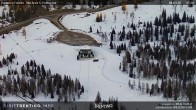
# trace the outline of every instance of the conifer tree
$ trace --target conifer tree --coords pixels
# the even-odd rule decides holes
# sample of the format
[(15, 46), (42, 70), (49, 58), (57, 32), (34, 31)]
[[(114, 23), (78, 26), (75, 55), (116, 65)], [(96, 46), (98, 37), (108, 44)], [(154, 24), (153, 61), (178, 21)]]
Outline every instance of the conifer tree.
[(100, 13), (99, 20), (100, 21), (102, 21), (102, 13)]
[(23, 96), (24, 97), (26, 97), (26, 91), (27, 87), (26, 89), (27, 86), (24, 76), (21, 80), (21, 87), (20, 85), (21, 88), (20, 89)]
[(111, 34), (116, 34), (114, 27)]
[(2, 62), (0, 60), (0, 68), (4, 67), (3, 66)]
[(186, 94), (189, 100), (189, 102), (193, 102), (192, 89), (192, 85), (193, 84), (189, 83), (186, 89)]
[(92, 27), (90, 25), (90, 32), (92, 32)]
[(4, 9), (2, 12), (2, 18), (5, 19), (6, 18)]
[(0, 109), (3, 110), (4, 110), (4, 107), (2, 98), (0, 96)]
[(171, 83), (171, 81), (170, 79), (167, 87), (168, 92), (167, 90), (167, 93), (169, 98), (172, 98), (172, 93), (173, 91)]
[(129, 51), (126, 51), (126, 57), (127, 63), (131, 63), (131, 55)]
[(139, 7), (138, 6), (137, 4), (138, 4), (137, 1), (138, 0), (134, 0), (134, 8), (135, 10)]
[(113, 39), (113, 34), (111, 33), (110, 41), (112, 42), (114, 38)]
[(158, 26), (158, 18), (156, 16), (154, 23), (155, 26)]
[(124, 13), (127, 9), (126, 6), (126, 3), (124, 1), (122, 4), (122, 9)]
[(98, 13), (96, 17), (96, 22), (100, 22), (100, 18)]
[(186, 22), (187, 21), (186, 18), (186, 12), (184, 11), (182, 19), (182, 22)]
[(124, 43), (123, 47), (123, 51), (124, 50), (128, 49), (126, 47), (126, 43)]
[(51, 90), (51, 97), (53, 100), (54, 97), (54, 93), (52, 88)]
[(146, 92), (148, 95), (149, 91), (149, 85), (150, 84), (146, 83)]
[(4, 39), (5, 38), (4, 33), (2, 37)]
[(81, 90), (81, 92), (84, 93), (84, 87), (82, 85)]
[(157, 42), (159, 40), (158, 31), (158, 27), (155, 27), (155, 32), (154, 36), (155, 36)]
[(131, 86), (131, 82), (129, 78), (129, 80), (128, 84), (130, 89)]
[(97, 104), (101, 102), (101, 96), (99, 92), (100, 91), (98, 91), (95, 101), (96, 105)]
[(113, 49), (113, 44), (111, 40), (110, 45), (110, 49)]
[(150, 96), (154, 94), (154, 84), (151, 85)]
[(3, 57), (2, 61), (3, 65), (7, 65), (7, 62), (4, 57)]

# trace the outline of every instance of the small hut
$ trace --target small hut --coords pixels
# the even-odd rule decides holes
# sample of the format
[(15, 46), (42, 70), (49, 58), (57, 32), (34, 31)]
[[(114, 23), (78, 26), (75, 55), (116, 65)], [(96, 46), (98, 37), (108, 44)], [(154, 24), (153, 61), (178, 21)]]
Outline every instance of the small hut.
[(82, 46), (79, 51), (77, 56), (77, 60), (79, 60), (81, 58), (93, 58), (94, 56), (94, 55), (90, 47), (88, 46)]

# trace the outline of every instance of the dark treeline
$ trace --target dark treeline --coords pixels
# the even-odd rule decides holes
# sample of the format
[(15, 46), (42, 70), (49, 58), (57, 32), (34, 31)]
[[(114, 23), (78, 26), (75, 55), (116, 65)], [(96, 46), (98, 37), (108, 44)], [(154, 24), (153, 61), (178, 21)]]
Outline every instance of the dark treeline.
[(38, 94), (42, 93), (46, 97), (48, 96), (52, 98), (57, 97), (58, 97), (58, 101), (63, 101), (65, 102), (70, 101), (74, 101), (79, 98), (80, 98), (80, 95), (84, 92), (84, 88), (80, 83), (80, 82), (77, 78), (74, 80), (69, 76), (65, 75), (57, 74), (59, 73), (52, 74), (50, 70), (46, 70), (43, 64), (42, 65), (38, 65), (35, 61), (31, 60), (32, 61), (27, 61), (25, 65), (22, 66), (20, 71), (11, 69), (8, 69), (8, 71), (7, 75), (0, 75), (0, 78), (2, 82), (0, 86), (1, 86), (0, 91), (0, 95), (4, 97), (4, 96), (13, 95), (20, 95), (21, 93), (22, 97), (24, 97), (28, 96), (32, 98), (35, 98)]

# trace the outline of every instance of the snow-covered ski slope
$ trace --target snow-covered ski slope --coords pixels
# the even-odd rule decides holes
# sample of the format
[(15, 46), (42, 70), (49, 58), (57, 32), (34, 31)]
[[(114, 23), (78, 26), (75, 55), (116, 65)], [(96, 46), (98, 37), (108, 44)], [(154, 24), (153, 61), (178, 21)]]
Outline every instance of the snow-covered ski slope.
[[(139, 91), (135, 90), (131, 90), (128, 86), (128, 80), (129, 78), (118, 69), (121, 59), (118, 55), (108, 51), (106, 49), (98, 47), (91, 47), (95, 54), (95, 58), (99, 59), (99, 62), (93, 62), (93, 60), (85, 60), (77, 61), (76, 56), (77, 56), (79, 47), (75, 46), (70, 46), (56, 42), (51, 43), (49, 44), (46, 42), (47, 38), (55, 36), (60, 30), (57, 28), (46, 19), (40, 19), (35, 21), (31, 24), (25, 28), (27, 32), (26, 39), (22, 34), (22, 30), (13, 31), (8, 34), (5, 34), (5, 39), (2, 39), (2, 36), (0, 36), (0, 42), (2, 51), (2, 55), (0, 55), (0, 58), (5, 57), (9, 54), (13, 52), (17, 54), (17, 58), (14, 61), (14, 63), (7, 67), (7, 65), (0, 69), (2, 75), (7, 73), (8, 68), (16, 69), (20, 70), (20, 68), (26, 61), (31, 59), (35, 60), (39, 64), (44, 64), (47, 69), (51, 69), (52, 73), (58, 73), (63, 74), (70, 75), (73, 79), (77, 77), (81, 82), (85, 89), (85, 93), (81, 97), (80, 101), (91, 101), (95, 100), (96, 95), (98, 91), (100, 91), (102, 99), (107, 100), (110, 96), (116, 97), (120, 100), (125, 101), (135, 101), (144, 100), (142, 101), (150, 100), (154, 101), (158, 100), (162, 100), (161, 96), (159, 97), (155, 96), (151, 97), (148, 95), (142, 95)], [(57, 97), (51, 100), (50, 97), (46, 97), (42, 94), (38, 94), (40, 95), (36, 95), (35, 100), (39, 101), (52, 100), (57, 100)], [(21, 99), (13, 95), (5, 96), (1, 98), (6, 101), (11, 101), (16, 100), (20, 101)], [(17, 61), (20, 65), (15, 65)], [(136, 83), (137, 86), (137, 80)]]
[[(77, 77), (84, 86), (85, 92), (78, 101), (94, 101), (98, 91), (99, 91), (103, 100), (108, 100), (109, 97), (118, 97), (118, 100), (123, 101), (156, 101), (167, 100), (162, 98), (162, 95), (152, 96), (148, 94), (143, 94), (138, 90), (131, 90), (128, 86), (128, 82), (129, 78), (126, 73), (122, 73), (119, 69), (119, 64), (122, 60), (122, 56), (117, 56), (119, 55), (109, 49), (108, 46), (103, 45), (103, 47), (91, 47), (95, 55), (95, 59), (96, 58), (100, 60), (97, 62), (93, 62), (92, 59), (88, 60), (83, 60), (77, 61), (76, 57), (78, 53), (79, 46), (71, 46), (64, 44), (56, 42), (51, 43), (47, 43), (47, 38), (51, 37), (55, 37), (61, 30), (56, 27), (49, 21), (45, 19), (40, 19), (35, 21), (31, 24), (25, 27), (27, 33), (26, 38), (22, 35), (22, 30), (13, 31), (8, 34), (5, 34), (5, 40), (0, 35), (0, 42), (2, 51), (2, 55), (0, 55), (1, 60), (3, 56), (5, 57), (9, 54), (13, 52), (17, 54), (17, 58), (15, 59), (15, 63), (11, 65), (11, 68), (16, 68), (19, 70), (22, 65), (28, 60), (35, 60), (39, 64), (44, 64), (47, 70), (50, 68), (52, 73), (58, 73), (63, 74), (70, 75), (73, 79)], [(78, 15), (69, 15), (65, 16), (62, 20), (63, 25), (69, 29), (80, 29), (87, 32), (89, 31), (89, 27), (92, 26), (93, 30), (93, 33), (96, 33), (96, 30), (102, 27), (103, 32), (109, 33), (111, 29), (116, 27), (116, 31), (122, 30), (122, 26), (125, 25), (132, 20), (129, 16), (129, 14), (127, 19), (125, 14), (122, 11), (120, 6), (115, 8), (103, 11), (102, 12), (106, 13), (106, 22), (97, 23), (95, 22), (96, 14), (90, 15), (92, 16), (81, 18), (87, 13), (81, 13)], [(134, 22), (136, 23), (140, 20), (141, 21), (154, 21), (155, 16), (159, 16), (163, 7), (167, 8), (167, 13), (173, 13), (173, 6), (162, 6), (162, 7), (153, 5), (153, 6), (146, 5), (144, 6), (138, 6), (138, 9), (134, 12), (135, 14)], [(195, 13), (194, 8), (187, 8), (187, 6), (183, 6), (181, 11), (180, 5), (176, 9), (180, 12), (180, 16), (182, 16), (182, 12), (185, 11), (190, 15)], [(35, 100), (39, 101), (52, 100), (57, 100), (57, 98), (51, 99), (41, 94), (35, 96)], [(15, 96), (9, 95), (11, 96), (1, 97), (5, 100), (22, 100)], [(7, 74), (8, 67), (4, 66), (4, 67), (0, 69), (1, 74)], [(146, 80), (142, 79), (141, 82), (147, 83), (151, 84), (156, 82), (156, 80)], [(115, 23), (113, 17), (112, 12), (117, 12), (117, 20)], [(129, 13), (134, 10), (133, 6), (127, 6)], [(97, 34), (90, 34), (93, 37), (100, 41), (101, 41)], [(135, 79), (136, 86), (136, 88), (139, 80)], [(17, 61), (20, 65), (15, 65)], [(132, 83), (134, 79), (131, 79)]]
[[(63, 17), (61, 21), (64, 26), (69, 29), (78, 29), (79, 32), (85, 31), (86, 32), (96, 39), (96, 40), (101, 41), (101, 39), (96, 33), (98, 28), (99, 31), (101, 26), (101, 32), (105, 33), (106, 32), (108, 36), (108, 38), (110, 37), (109, 34), (112, 30), (114, 28), (116, 32), (122, 31), (122, 27), (124, 26), (126, 27), (128, 23), (132, 23), (138, 24), (139, 21), (143, 23), (143, 22), (152, 21), (153, 24), (156, 16), (159, 18), (164, 8), (165, 10), (166, 8), (167, 16), (173, 15), (174, 12), (179, 13), (180, 19), (183, 15), (184, 10), (189, 16), (196, 16), (196, 11), (195, 6), (189, 8), (188, 5), (177, 5), (176, 7), (172, 5), (138, 5), (138, 7), (135, 11), (134, 6), (135, 5), (126, 5), (128, 11), (122, 12), (122, 6), (94, 13), (90, 13), (90, 16), (85, 17), (85, 16), (87, 13), (87, 12), (76, 14), (71, 14)], [(100, 22), (96, 22), (96, 18), (97, 14), (100, 14), (101, 12), (104, 20), (104, 14), (106, 14), (106, 18), (105, 21)], [(93, 33), (88, 33), (90, 29), (89, 29), (91, 25)], [(132, 13), (134, 13), (134, 18), (129, 16)], [(114, 16), (116, 12), (116, 21), (114, 20)], [(130, 31), (128, 30), (130, 29), (126, 28), (126, 32)], [(143, 24), (140, 25), (143, 26)]]
[[(25, 28), (27, 32), (26, 39), (22, 34), (22, 30), (14, 31), (9, 33), (5, 35), (5, 39), (0, 38), (0, 42), (2, 50), (2, 54), (0, 58), (5, 57), (12, 52), (16, 53), (17, 57), (14, 64), (12, 64), (8, 67), (6, 66), (0, 68), (1, 74), (6, 74), (9, 67), (13, 69), (16, 68), (20, 71), (20, 67), (27, 61), (33, 59), (40, 64), (44, 64), (47, 69), (51, 69), (52, 73), (57, 73), (69, 75), (73, 78), (78, 77), (85, 89), (85, 93), (81, 97), (80, 101), (90, 101), (94, 100), (98, 91), (100, 91), (102, 99), (107, 100), (110, 96), (116, 97), (120, 100), (124, 101), (151, 100), (161, 100), (161, 97), (151, 97), (148, 95), (143, 95), (139, 92), (134, 90), (130, 90), (128, 87), (128, 77), (122, 73), (118, 68), (121, 58), (116, 54), (110, 52), (102, 48), (96, 47), (91, 47), (95, 54), (95, 58), (99, 59), (99, 62), (93, 62), (93, 60), (85, 60), (77, 61), (76, 58), (78, 51), (80, 47), (74, 46), (70, 46), (56, 42), (49, 44), (46, 42), (47, 38), (55, 36), (60, 30), (57, 28), (47, 20), (41, 19), (35, 21), (31, 24)], [(42, 94), (37, 95), (34, 99), (39, 101), (52, 100), (57, 100), (57, 98), (51, 100), (50, 97), (46, 97)], [(3, 100), (12, 101), (14, 97), (14, 100), (22, 100), (14, 96), (10, 95), (10, 96), (3, 97)], [(20, 65), (15, 65), (17, 61)], [(142, 98), (145, 96), (146, 98)]]

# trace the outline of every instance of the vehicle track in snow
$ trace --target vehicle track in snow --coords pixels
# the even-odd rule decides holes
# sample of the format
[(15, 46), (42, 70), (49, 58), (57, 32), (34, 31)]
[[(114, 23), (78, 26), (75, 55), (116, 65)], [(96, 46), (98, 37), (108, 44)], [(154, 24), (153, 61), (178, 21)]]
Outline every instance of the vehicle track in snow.
[[(82, 83), (83, 87), (84, 85), (84, 90), (85, 90), (87, 94), (86, 98), (88, 101), (89, 96), (88, 98), (89, 88), (89, 74), (90, 62), (88, 61), (80, 61), (79, 74), (78, 75), (79, 79)], [(88, 80), (85, 80), (86, 79)]]
[(102, 70), (102, 76), (109, 81), (110, 81), (114, 83), (128, 86), (128, 84), (116, 81), (112, 79), (107, 77), (104, 73), (104, 69), (106, 62), (106, 57), (103, 58), (104, 62), (101, 72)]

